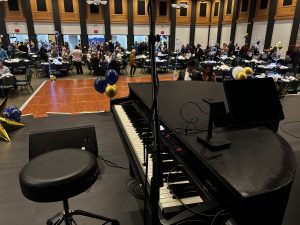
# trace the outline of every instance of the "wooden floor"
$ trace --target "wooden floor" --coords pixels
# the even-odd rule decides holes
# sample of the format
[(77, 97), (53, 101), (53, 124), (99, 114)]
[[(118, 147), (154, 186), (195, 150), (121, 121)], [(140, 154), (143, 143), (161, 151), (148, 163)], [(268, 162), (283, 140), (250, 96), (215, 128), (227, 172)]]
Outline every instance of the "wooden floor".
[[(46, 81), (23, 106), (21, 109), (23, 114), (31, 114), (35, 117), (46, 117), (48, 112), (77, 114), (83, 112), (90, 112), (109, 111), (110, 107), (110, 99), (106, 96), (97, 92), (94, 88), (94, 79), (86, 79), (68, 80)], [(117, 82), (118, 92), (115, 98), (128, 96), (129, 92), (128, 83), (135, 82), (151, 82), (151, 76), (140, 76), (138, 77), (120, 77), (119, 81)], [(175, 76), (171, 75), (164, 75), (160, 76), (160, 81), (171, 80), (175, 80)]]

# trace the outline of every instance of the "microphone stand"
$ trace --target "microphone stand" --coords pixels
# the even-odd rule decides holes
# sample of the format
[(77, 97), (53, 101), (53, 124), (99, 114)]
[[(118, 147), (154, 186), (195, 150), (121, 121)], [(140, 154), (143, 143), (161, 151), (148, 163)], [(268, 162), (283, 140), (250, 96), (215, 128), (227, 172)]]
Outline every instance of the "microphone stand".
[(153, 175), (151, 181), (150, 194), (151, 218), (151, 225), (159, 225), (158, 209), (158, 205), (160, 193), (159, 194), (160, 188), (163, 184), (161, 162), (161, 154), (160, 131), (160, 126), (158, 108), (158, 101), (157, 97), (159, 88), (159, 81), (157, 73), (155, 55), (155, 44), (156, 40), (155, 33), (155, 12), (154, 10), (156, 6), (155, 0), (149, 0), (148, 7), (149, 22), (150, 30), (149, 41), (150, 57), (151, 65), (152, 87), (153, 103), (151, 112), (153, 113), (151, 116), (152, 118), (154, 145), (152, 156), (153, 164)]

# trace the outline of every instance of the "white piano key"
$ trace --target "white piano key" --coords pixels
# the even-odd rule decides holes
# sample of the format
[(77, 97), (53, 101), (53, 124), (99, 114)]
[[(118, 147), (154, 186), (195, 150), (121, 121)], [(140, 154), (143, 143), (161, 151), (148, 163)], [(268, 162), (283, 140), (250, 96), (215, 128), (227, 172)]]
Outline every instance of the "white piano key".
[[(119, 118), (133, 149), (135, 154), (139, 161), (141, 167), (145, 173), (147, 167), (143, 165), (144, 161), (144, 147), (143, 142), (135, 128), (132, 124), (126, 113), (121, 105), (115, 105), (114, 108), (116, 113)], [(166, 183), (164, 183), (164, 186), (160, 188), (160, 198), (159, 205), (162, 210), (171, 207), (178, 206), (182, 205), (178, 199), (174, 199), (173, 195), (171, 194), (169, 189)], [(185, 204), (194, 204), (203, 202), (200, 196), (191, 197), (179, 199)], [(152, 177), (153, 164), (152, 159), (150, 155), (148, 155), (148, 175), (147, 177), (149, 183)], [(179, 168), (171, 172), (165, 172), (164, 175), (172, 174), (176, 175), (177, 174), (182, 175), (182, 172)], [(190, 183), (187, 179), (186, 181), (171, 182), (168, 184), (175, 184)], [(167, 159), (162, 162), (170, 162), (175, 161), (172, 159)]]

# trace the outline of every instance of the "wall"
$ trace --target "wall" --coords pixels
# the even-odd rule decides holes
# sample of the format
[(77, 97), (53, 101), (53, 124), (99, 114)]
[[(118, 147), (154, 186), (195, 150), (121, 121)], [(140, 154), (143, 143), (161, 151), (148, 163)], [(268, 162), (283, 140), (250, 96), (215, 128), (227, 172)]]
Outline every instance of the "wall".
[(274, 46), (276, 42), (281, 41), (283, 45), (283, 47), (281, 51), (281, 57), (284, 58), (285, 58), (286, 52), (288, 49), (291, 33), (292, 30), (293, 20), (278, 20), (276, 21), (275, 21), (272, 39), (271, 44), (271, 46)]
[(54, 29), (54, 24), (52, 23), (39, 23), (35, 22), (34, 25), (35, 33), (38, 34), (54, 34), (55, 28)]
[(15, 30), (17, 27), (20, 31), (19, 34), (26, 34), (28, 33), (27, 28), (27, 26), (25, 22), (6, 22), (6, 27), (8, 35), (9, 34), (14, 34), (16, 33)]
[(178, 39), (181, 44), (182, 46), (182, 44), (187, 45), (185, 44), (189, 43), (190, 33), (190, 26), (176, 26), (176, 36), (175, 34), (176, 40)]
[(210, 47), (211, 45), (215, 45), (217, 38), (218, 27), (216, 26), (211, 26), (210, 33), (209, 43)]
[(161, 32), (165, 33), (162, 35), (170, 35), (170, 25), (162, 25), (156, 24), (155, 30), (156, 28), (155, 34), (162, 34)]
[(259, 22), (254, 22), (252, 34), (251, 41), (252, 42), (260, 41), (260, 46), (261, 46), (260, 50), (262, 51), (264, 46), (265, 36), (266, 36), (267, 22), (265, 21), (257, 21)]
[[(297, 0), (293, 0), (291, 6), (282, 6), (283, 0), (278, 0), (273, 36), (271, 44), (273, 45), (277, 40), (282, 41), (285, 48), (287, 48), (290, 37), (292, 22)], [(210, 13), (210, 7), (214, 11), (215, 2), (220, 2), (220, 0), (207, 1), (207, 10), (206, 17), (200, 17), (200, 0), (197, 1), (196, 16), (195, 44), (199, 43), (203, 46), (207, 46), (208, 34), (208, 26), (211, 25), (210, 38), (209, 36), (210, 44), (215, 44), (217, 37), (217, 25), (219, 20), (218, 16), (212, 16), (211, 21), (209, 17)], [(36, 0), (30, 0), (35, 30), (36, 34), (53, 34), (54, 30), (53, 22), (52, 1), (46, 0), (47, 8), (46, 12), (37, 11)], [(74, 8), (74, 14), (64, 13), (63, 0), (58, 0), (60, 11), (60, 18), (62, 22), (62, 33), (67, 34), (81, 34), (78, 12), (78, 0), (73, 0)], [(19, 11), (9, 11), (7, 2), (2, 4), (8, 33), (15, 33), (15, 28), (20, 28), (20, 34), (27, 34), (27, 27), (21, 6)], [(118, 15), (114, 14), (114, 1), (110, 1), (111, 35), (127, 35), (128, 31), (127, 18), (128, 20), (127, 0), (123, 0), (123, 14)], [(263, 10), (258, 9), (261, 0), (257, 0), (256, 12), (255, 13), (252, 41), (261, 41), (261, 47), (264, 43), (269, 11), (269, 6)], [(187, 16), (179, 16), (180, 10), (176, 10), (177, 17), (176, 20), (177, 24), (175, 38), (179, 39), (181, 43), (185, 44), (189, 42), (192, 2), (191, 0), (184, 0), (188, 3)], [(87, 6), (87, 34), (103, 35), (105, 32), (104, 26), (103, 9), (104, 6), (100, 6), (99, 14), (91, 15), (89, 8)], [(244, 42), (243, 37), (246, 31), (250, 5), (251, 0), (248, 1), (248, 10), (245, 12), (241, 12), (241, 7), (242, 1), (240, 0), (239, 5), (238, 22), (236, 27), (235, 42), (242, 46)], [(168, 7), (166, 16), (157, 17), (156, 34), (159, 34), (170, 35), (170, 13)], [(144, 36), (149, 35), (148, 16), (141, 16), (142, 20), (137, 20), (134, 16), (134, 35)], [(229, 42), (231, 27), (231, 15), (224, 15), (220, 44)], [(134, 12), (136, 15), (136, 5), (138, 0), (130, 0), (134, 2)], [(300, 32), (298, 33), (297, 45), (300, 46)], [(224, 12), (227, 8), (226, 5), (228, 0), (225, 0)], [(167, 5), (170, 6), (170, 0), (167, 0)], [(20, 5), (23, 0), (18, 0)], [(157, 12), (159, 12), (158, 3), (157, 5)], [(94, 33), (95, 28), (99, 33)], [(181, 1), (175, 0), (179, 3)]]
[(133, 31), (134, 29), (134, 35), (149, 35), (149, 26), (147, 25), (134, 25)]
[[(87, 33), (90, 34), (94, 34), (96, 35), (103, 34), (104, 36), (105, 32), (104, 24), (87, 24)], [(94, 33), (94, 30), (98, 30), (98, 33)]]
[(67, 23), (62, 23), (61, 26), (62, 30), (62, 34), (81, 34), (80, 24), (79, 26), (79, 24)]
[(246, 34), (247, 30), (247, 23), (238, 23), (236, 26), (235, 41), (236, 44), (237, 42), (239, 46), (243, 46), (245, 42), (244, 35)]
[(123, 35), (127, 35), (128, 33), (128, 26), (124, 24), (111, 24), (111, 34), (114, 35), (119, 34)]
[(195, 35), (195, 45), (199, 44), (197, 43), (201, 44), (202, 48), (205, 48), (207, 46), (208, 38), (208, 30), (209, 30), (208, 26), (196, 26)]
[(222, 47), (223, 42), (224, 43), (228, 44), (230, 40), (231, 27), (231, 23), (230, 25), (228, 24), (224, 25), (222, 27), (221, 39), (220, 43), (220, 47)]

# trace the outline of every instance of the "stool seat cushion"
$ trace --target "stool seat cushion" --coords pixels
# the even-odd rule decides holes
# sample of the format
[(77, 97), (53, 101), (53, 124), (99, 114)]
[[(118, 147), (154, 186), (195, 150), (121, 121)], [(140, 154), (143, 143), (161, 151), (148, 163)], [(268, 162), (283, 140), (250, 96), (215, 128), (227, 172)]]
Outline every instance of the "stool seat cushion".
[(52, 202), (65, 200), (81, 193), (88, 189), (96, 181), (99, 174), (99, 167), (96, 158), (89, 152), (76, 149), (62, 149), (49, 152), (36, 157), (23, 167), (19, 175), (20, 184), (23, 195), (29, 199), (36, 202)]

